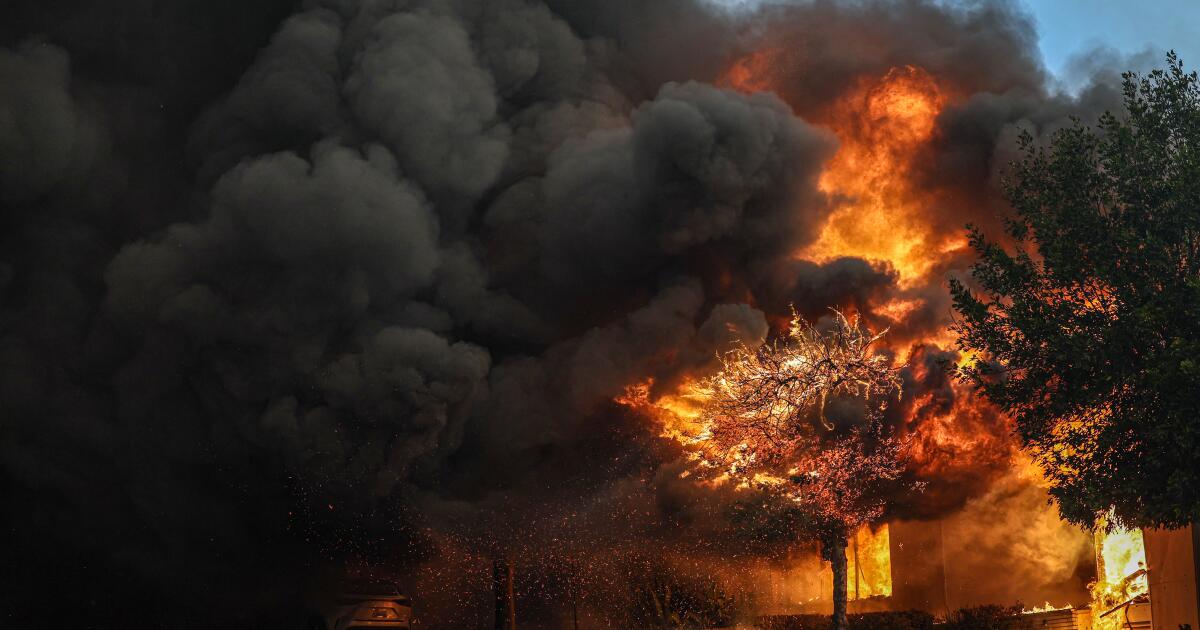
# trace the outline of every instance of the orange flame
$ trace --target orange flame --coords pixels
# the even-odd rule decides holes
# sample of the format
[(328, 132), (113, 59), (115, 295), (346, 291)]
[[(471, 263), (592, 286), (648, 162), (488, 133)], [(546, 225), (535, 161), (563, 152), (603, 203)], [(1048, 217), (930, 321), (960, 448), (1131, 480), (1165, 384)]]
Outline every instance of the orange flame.
[(1036, 606), (1032, 608), (1026, 608), (1022, 610), (1022, 614), (1034, 614), (1058, 611), (1070, 609), (1074, 608), (1071, 604), (1055, 605), (1047, 601), (1041, 606)]
[(925, 277), (944, 254), (966, 247), (966, 240), (960, 235), (949, 237), (938, 235), (924, 218), (929, 202), (910, 182), (913, 158), (934, 136), (936, 119), (947, 100), (934, 78), (919, 67), (907, 66), (893, 69), (878, 81), (869, 81), (843, 99), (828, 121), (842, 144), (818, 183), (823, 192), (845, 199), (829, 219), (817, 241), (798, 254), (803, 258), (824, 261), (847, 255), (888, 262), (899, 272), (902, 285), (909, 285)]
[(890, 551), (890, 536), (887, 524), (883, 524), (876, 531), (867, 526), (860, 529), (847, 549), (849, 579), (848, 584), (849, 598), (853, 600), (875, 597), (886, 597), (892, 595), (892, 581)]
[(1121, 615), (1104, 615), (1111, 609), (1149, 591), (1146, 570), (1146, 559), (1143, 534), (1140, 529), (1127, 530), (1119, 527), (1107, 528), (1102, 520), (1095, 534), (1095, 546), (1097, 562), (1097, 581), (1092, 586), (1093, 605), (1092, 609), (1094, 630), (1114, 630), (1122, 626)]
[(728, 87), (744, 93), (752, 93), (772, 90), (771, 68), (779, 62), (781, 55), (779, 49), (769, 48), (751, 53), (739, 59), (733, 63), (723, 76), (718, 79), (717, 84), (723, 87)]
[[(898, 272), (901, 288), (908, 289), (937, 282), (933, 275), (945, 258), (968, 247), (961, 230), (944, 235), (930, 218), (931, 206), (939, 200), (917, 182), (918, 162), (936, 138), (937, 118), (951, 99), (950, 88), (919, 67), (906, 66), (893, 69), (882, 76), (864, 79), (820, 116), (819, 122), (830, 128), (840, 140), (840, 147), (819, 179), (819, 187), (834, 200), (835, 208), (813, 243), (795, 253), (795, 257), (821, 262), (848, 256), (883, 262)], [(993, 411), (974, 395), (955, 396), (950, 408), (930, 393), (905, 401), (909, 411), (909, 428), (917, 434), (910, 447), (913, 464), (922, 475), (943, 478), (965, 477), (975, 470), (1013, 465), (1006, 435), (994, 435), (983, 428), (994, 424)], [(649, 380), (629, 386), (617, 402), (648, 416), (659, 425), (660, 434), (681, 444), (702, 465), (707, 428), (702, 419), (707, 401), (696, 381), (684, 381), (671, 393), (660, 393)], [(878, 529), (857, 531), (848, 550), (851, 599), (892, 595), (889, 530), (885, 524)], [(786, 51), (769, 47), (738, 58), (718, 81), (721, 85), (747, 93), (771, 91)], [(918, 291), (906, 291), (886, 297), (870, 307), (870, 315), (901, 326), (926, 305)], [(949, 329), (916, 338), (895, 338), (889, 343), (951, 345)], [(716, 472), (696, 482), (714, 486), (730, 481), (730, 476)], [(1038, 612), (1057, 608), (1048, 603)], [(757, 483), (773, 483), (773, 479), (757, 479)], [(779, 313), (767, 313), (768, 318), (779, 318)]]
[(694, 442), (705, 430), (705, 426), (699, 419), (705, 401), (690, 381), (678, 388), (680, 393), (663, 395), (651, 401), (650, 392), (655, 382), (652, 377), (643, 382), (627, 386), (623, 395), (617, 398), (615, 402), (645, 414), (658, 421), (661, 427), (661, 436), (673, 439), (685, 445)]

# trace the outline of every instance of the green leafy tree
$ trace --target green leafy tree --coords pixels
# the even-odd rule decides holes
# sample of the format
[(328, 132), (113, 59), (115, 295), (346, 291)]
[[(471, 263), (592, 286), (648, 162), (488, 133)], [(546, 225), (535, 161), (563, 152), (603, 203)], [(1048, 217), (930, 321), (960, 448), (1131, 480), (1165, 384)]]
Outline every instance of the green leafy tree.
[(1053, 494), (1065, 518), (1087, 526), (1109, 511), (1124, 526), (1182, 526), (1200, 518), (1200, 91), (1195, 73), (1186, 73), (1173, 52), (1165, 70), (1124, 75), (1125, 117), (1106, 113), (1094, 129), (1079, 122), (1052, 135), (1048, 146), (1038, 146), (1027, 133), (1019, 140), (1023, 153), (1006, 182), (1006, 193), (1015, 211), (1002, 242), (971, 228), (971, 244), (981, 257), (971, 270), (972, 283), (951, 282), (960, 347), (980, 359), (960, 372), (1015, 419), (1021, 439), (1045, 470)]

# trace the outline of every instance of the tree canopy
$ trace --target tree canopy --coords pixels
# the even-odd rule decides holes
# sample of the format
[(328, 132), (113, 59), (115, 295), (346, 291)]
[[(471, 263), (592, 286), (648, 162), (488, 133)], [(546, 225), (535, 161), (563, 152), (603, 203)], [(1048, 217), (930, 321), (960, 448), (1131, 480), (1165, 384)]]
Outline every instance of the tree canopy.
[(1062, 514), (1071, 521), (1092, 526), (1099, 515), (1110, 513), (1123, 526), (1181, 526), (1200, 519), (1200, 265), (1200, 90), (1195, 72), (1187, 73), (1173, 52), (1165, 68), (1142, 75), (1126, 72), (1123, 83), (1125, 113), (1103, 115), (1094, 128), (1077, 121), (1040, 144), (1026, 132), (1019, 141), (1023, 153), (1004, 183), (1014, 213), (1000, 238), (991, 238), (972, 226), (970, 242), (980, 257), (967, 280), (951, 282), (960, 347), (978, 360), (961, 369), (961, 376), (979, 386), (987, 397), (1013, 416), (1022, 441), (1041, 464)]
[[(889, 396), (900, 390), (899, 368), (892, 366), (890, 357), (875, 353), (873, 343), (880, 337), (863, 330), (858, 321), (835, 311), (831, 330), (823, 332), (795, 316), (784, 338), (757, 348), (740, 347), (722, 356), (722, 370), (701, 382), (699, 388), (707, 402), (702, 413), (704, 455), (708, 463), (722, 468), (731, 476), (783, 496), (810, 518), (817, 530), (843, 537), (883, 516), (906, 464), (901, 441), (884, 430), (880, 421)], [(863, 400), (863, 417), (854, 427), (838, 429), (824, 417), (825, 402), (840, 395)]]

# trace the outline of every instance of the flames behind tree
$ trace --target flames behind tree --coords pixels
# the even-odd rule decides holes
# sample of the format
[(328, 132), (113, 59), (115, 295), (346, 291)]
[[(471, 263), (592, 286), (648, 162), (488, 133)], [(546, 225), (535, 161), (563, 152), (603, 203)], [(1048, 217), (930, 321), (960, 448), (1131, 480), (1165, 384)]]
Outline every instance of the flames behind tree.
[[(690, 434), (676, 429), (674, 433), (692, 448), (698, 470), (715, 469), (722, 476), (739, 481), (739, 487), (756, 487), (785, 502), (785, 510), (794, 510), (801, 532), (820, 543), (822, 554), (832, 565), (834, 628), (845, 628), (849, 581), (854, 599), (890, 591), (890, 576), (884, 580), (879, 562), (861, 563), (860, 559), (887, 552), (887, 536), (870, 536), (870, 531), (903, 493), (920, 490), (922, 483), (902, 480), (909, 448), (881, 423), (888, 399), (899, 393), (899, 368), (872, 346), (884, 334), (872, 335), (861, 327), (858, 317), (848, 318), (835, 310), (831, 330), (818, 330), (794, 313), (785, 336), (753, 349), (743, 344), (722, 355), (720, 371), (693, 385), (691, 398), (699, 403), (699, 413), (690, 420), (696, 430)], [(861, 418), (851, 427), (836, 427), (826, 416), (827, 404), (848, 399), (861, 405)], [(861, 537), (867, 539), (862, 557), (857, 546)], [(868, 527), (867, 537), (859, 531)]]
[[(820, 331), (793, 314), (786, 336), (753, 349), (742, 345), (723, 355), (721, 371), (701, 381), (698, 388), (706, 402), (701, 415), (702, 431), (690, 440), (701, 448), (700, 466), (713, 466), (748, 485), (756, 485), (772, 496), (781, 498), (797, 511), (801, 530), (820, 542), (822, 556), (832, 564), (833, 628), (847, 628), (848, 555), (858, 550), (848, 544), (860, 528), (877, 522), (904, 491), (919, 489), (920, 484), (901, 482), (907, 451), (905, 444), (883, 428), (882, 417), (888, 398), (900, 388), (899, 368), (891, 366), (889, 358), (875, 354), (872, 344), (881, 337), (864, 331), (857, 317), (850, 319), (835, 310), (831, 331)], [(862, 405), (862, 419), (854, 427), (840, 429), (826, 418), (826, 407), (832, 400), (848, 398)]]
[[(882, 75), (860, 77), (845, 94), (812, 115), (836, 134), (840, 147), (821, 174), (818, 186), (835, 200), (835, 207), (813, 242), (793, 254), (798, 259), (823, 263), (855, 257), (895, 275), (893, 288), (837, 304), (804, 304), (810, 316), (821, 316), (820, 308), (837, 307), (861, 314), (871, 325), (894, 328), (894, 333), (877, 342), (901, 362), (908, 361), (915, 384), (900, 408), (899, 427), (915, 439), (912, 467), (934, 484), (935, 503), (938, 487), (952, 487), (956, 480), (979, 487), (983, 478), (1003, 473), (1015, 450), (1010, 421), (966, 388), (936, 374), (944, 365), (966, 360), (948, 349), (954, 344), (947, 313), (933, 311), (944, 307), (945, 272), (951, 262), (965, 254), (967, 243), (961, 224), (949, 230), (931, 215), (941, 195), (921, 178), (920, 165), (936, 140), (938, 116), (954, 101), (957, 90), (918, 66), (894, 66)], [(786, 55), (770, 45), (734, 61), (721, 81), (737, 89), (752, 92), (771, 89)], [(960, 493), (950, 504), (963, 499)]]
[[(929, 156), (941, 140), (938, 121), (948, 107), (962, 107), (963, 91), (949, 78), (939, 77), (916, 65), (897, 65), (880, 74), (863, 74), (832, 102), (816, 104), (789, 99), (788, 76), (792, 58), (783, 47), (767, 44), (731, 62), (717, 83), (747, 93), (778, 91), (800, 113), (834, 131), (840, 146), (819, 177), (819, 188), (832, 199), (833, 209), (813, 240), (793, 253), (795, 260), (827, 265), (850, 259), (861, 259), (891, 279), (886, 289), (842, 296), (831, 303), (805, 303), (800, 306), (809, 317), (821, 318), (823, 308), (839, 307), (873, 325), (893, 328), (893, 335), (871, 341), (880, 352), (873, 359), (902, 367), (906, 391), (887, 413), (890, 424), (905, 441), (907, 472), (928, 484), (927, 492), (901, 499), (892, 514), (933, 519), (957, 510), (999, 478), (1027, 493), (1044, 494), (1039, 472), (1018, 455), (1011, 421), (963, 385), (945, 375), (946, 367), (968, 360), (951, 349), (954, 339), (949, 329), (949, 308), (944, 297), (947, 272), (962, 267), (968, 251), (963, 219), (946, 221), (947, 208), (965, 202), (955, 192), (930, 183)], [(724, 367), (726, 376), (689, 375), (673, 387), (656, 386), (652, 379), (629, 386), (619, 401), (656, 419), (664, 435), (686, 444), (695, 459), (725, 461), (724, 475), (697, 483), (720, 483), (741, 473), (740, 486), (784, 483), (786, 476), (764, 472), (747, 462), (746, 432), (724, 434), (712, 426), (714, 404), (721, 390), (735, 386), (727, 374), (744, 376), (763, 367), (752, 360)], [(1058, 539), (1082, 536), (1057, 519), (1029, 518), (1046, 532), (1031, 530), (1022, 535)], [(763, 307), (777, 335), (785, 336), (794, 322), (760, 296), (749, 296)], [(874, 578), (864, 578), (866, 596), (891, 593), (890, 565), (886, 577), (876, 569)], [(783, 407), (766, 407), (755, 421), (768, 426), (791, 411)], [(888, 557), (887, 545), (873, 545), (879, 556)], [(877, 542), (868, 527), (855, 534)], [(1077, 553), (1076, 544), (1062, 550), (1065, 557)], [(713, 448), (724, 455), (713, 458)]]

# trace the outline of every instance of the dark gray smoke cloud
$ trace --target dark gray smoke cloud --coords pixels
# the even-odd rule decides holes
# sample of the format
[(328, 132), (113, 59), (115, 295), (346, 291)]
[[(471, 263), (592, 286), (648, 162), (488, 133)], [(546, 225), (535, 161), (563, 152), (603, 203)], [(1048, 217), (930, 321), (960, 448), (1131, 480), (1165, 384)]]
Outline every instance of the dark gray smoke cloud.
[[(737, 343), (761, 343), (792, 304), (811, 318), (836, 305), (873, 315), (872, 306), (894, 297), (922, 298), (922, 309), (893, 333), (913, 340), (943, 325), (948, 308), (939, 285), (900, 288), (896, 273), (878, 263), (848, 258), (822, 264), (793, 258), (815, 238), (833, 206), (816, 181), (838, 141), (817, 123), (840, 93), (897, 65), (919, 65), (958, 90), (921, 165), (920, 184), (940, 193), (930, 221), (948, 232), (998, 215), (996, 179), (1018, 129), (1052, 132), (1074, 114), (1092, 115), (1118, 103), (1108, 71), (1076, 97), (1047, 94), (1029, 20), (1002, 1), (961, 9), (927, 1), (779, 4), (752, 14), (723, 14), (695, 1), (643, 2), (313, 0), (306, 2), (16, 3), (0, 28), (0, 473), (8, 495), (2, 563), (20, 569), (23, 584), (0, 591), (0, 605), (19, 628), (45, 625), (38, 608), (64, 590), (90, 594), (77, 611), (103, 625), (147, 625), (125, 605), (136, 594), (174, 627), (268, 624), (295, 614), (302, 589), (348, 558), (393, 566), (419, 566), (446, 540), (479, 554), (543, 546), (571, 534), (581, 551), (621, 540), (668, 546), (685, 539), (769, 550), (777, 532), (739, 540), (738, 500), (680, 477), (679, 451), (647, 419), (611, 401), (631, 384), (653, 380), (652, 394), (668, 392), (686, 375), (714, 368), (714, 354)], [(782, 48), (775, 93), (742, 94), (714, 85), (733, 58), (764, 46)], [(944, 407), (954, 393), (929, 365), (943, 351), (929, 348), (906, 378)], [(992, 474), (949, 478), (945, 505), (957, 506), (986, 489)], [(999, 421), (975, 418), (980, 433), (996, 433)]]

